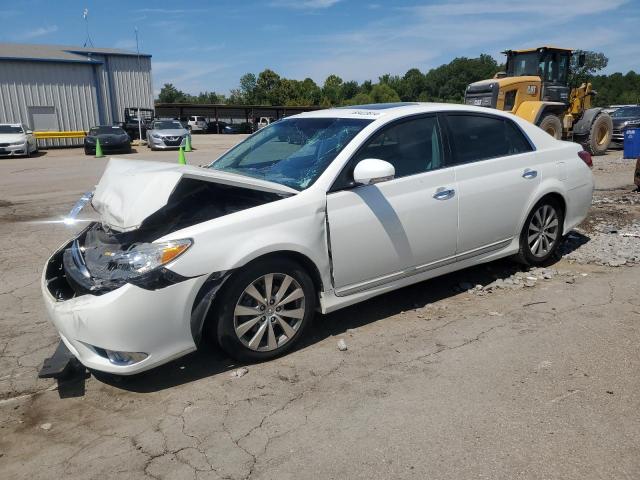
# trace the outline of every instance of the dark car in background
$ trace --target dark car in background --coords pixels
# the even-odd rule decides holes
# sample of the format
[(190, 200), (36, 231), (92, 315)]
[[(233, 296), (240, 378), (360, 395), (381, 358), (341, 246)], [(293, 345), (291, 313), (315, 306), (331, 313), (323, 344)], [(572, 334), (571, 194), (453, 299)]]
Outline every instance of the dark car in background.
[(640, 128), (640, 105), (636, 105), (632, 106), (624, 106), (617, 109), (613, 112), (611, 114), (613, 125), (613, 133), (612, 138), (613, 142), (620, 143), (620, 144), (624, 142), (624, 129), (629, 128)]
[(103, 152), (116, 152), (131, 153), (131, 139), (127, 133), (120, 127), (116, 126), (95, 126), (90, 129), (84, 140), (84, 146), (85, 154), (90, 155), (95, 154), (97, 141), (99, 139), (100, 145)]

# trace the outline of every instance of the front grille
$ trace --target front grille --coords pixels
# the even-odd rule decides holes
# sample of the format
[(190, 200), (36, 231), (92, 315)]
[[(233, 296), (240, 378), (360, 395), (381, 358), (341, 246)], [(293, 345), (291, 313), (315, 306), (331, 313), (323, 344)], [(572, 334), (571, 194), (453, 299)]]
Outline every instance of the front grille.
[(177, 137), (174, 136), (170, 137), (164, 137), (163, 140), (166, 146), (178, 146), (180, 145), (182, 141), (182, 137), (178, 136)]

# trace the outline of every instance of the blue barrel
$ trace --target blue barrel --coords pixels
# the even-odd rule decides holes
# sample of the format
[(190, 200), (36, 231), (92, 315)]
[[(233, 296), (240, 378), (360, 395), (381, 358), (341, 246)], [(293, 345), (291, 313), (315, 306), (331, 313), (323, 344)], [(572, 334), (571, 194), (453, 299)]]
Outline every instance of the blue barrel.
[(640, 128), (629, 128), (624, 130), (624, 154), (623, 158), (628, 159), (636, 159), (640, 158)]

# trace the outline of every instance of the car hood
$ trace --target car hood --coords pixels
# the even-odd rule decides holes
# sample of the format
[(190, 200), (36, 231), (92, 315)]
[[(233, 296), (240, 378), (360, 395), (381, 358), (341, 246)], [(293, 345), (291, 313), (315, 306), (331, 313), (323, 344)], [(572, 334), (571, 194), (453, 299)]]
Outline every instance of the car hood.
[(23, 134), (0, 134), (0, 143), (9, 143), (14, 142), (25, 141), (27, 135)]
[(145, 219), (166, 205), (169, 197), (182, 179), (192, 179), (272, 193), (288, 196), (299, 192), (289, 187), (271, 182), (240, 175), (192, 166), (188, 166), (149, 161), (118, 159), (111, 158), (95, 190), (92, 202), (93, 207), (100, 216), (103, 224), (114, 230), (123, 232), (138, 229)]
[(184, 129), (165, 129), (161, 130), (152, 130), (152, 133), (162, 136), (182, 136), (188, 133), (188, 131)]
[(98, 138), (102, 141), (106, 140), (111, 141), (128, 141), (129, 139), (126, 135), (120, 134), (97, 134), (99, 135), (92, 136), (88, 136), (88, 138)]

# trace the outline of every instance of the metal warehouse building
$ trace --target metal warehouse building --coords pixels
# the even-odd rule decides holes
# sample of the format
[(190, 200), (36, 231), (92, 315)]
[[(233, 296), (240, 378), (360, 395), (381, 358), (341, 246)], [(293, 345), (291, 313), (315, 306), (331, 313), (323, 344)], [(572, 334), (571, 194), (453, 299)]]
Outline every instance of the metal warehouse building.
[[(24, 123), (37, 132), (62, 132), (87, 131), (91, 126), (124, 121), (124, 109), (133, 107), (153, 108), (153, 92), (151, 72), (151, 56), (117, 49), (91, 48), (43, 45), (0, 43), (0, 123)], [(78, 144), (80, 139), (65, 138), (40, 140), (41, 146)]]

